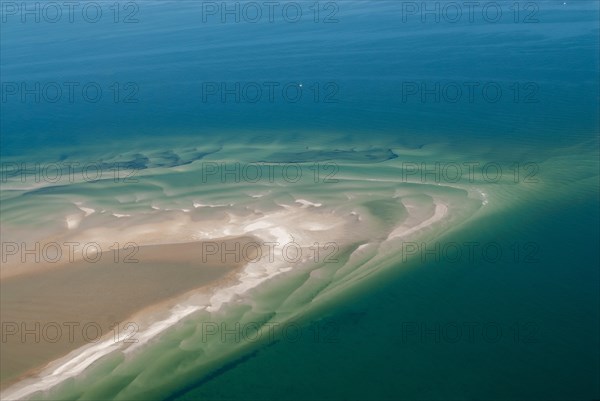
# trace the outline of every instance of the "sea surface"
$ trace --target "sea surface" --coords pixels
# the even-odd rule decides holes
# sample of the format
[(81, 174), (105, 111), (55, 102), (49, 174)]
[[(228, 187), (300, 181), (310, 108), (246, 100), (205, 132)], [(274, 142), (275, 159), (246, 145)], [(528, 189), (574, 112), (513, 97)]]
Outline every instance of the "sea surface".
[[(248, 272), (238, 289), (226, 289), (214, 299), (187, 299), (157, 335), (148, 335), (134, 352), (112, 347), (82, 368), (55, 369), (12, 388), (31, 399), (284, 400), (458, 400), (590, 400), (600, 398), (599, 111), (600, 6), (595, 0), (482, 2), (470, 13), (467, 2), (339, 1), (274, 2), (272, 10), (262, 2), (149, 1), (80, 3), (71, 16), (63, 5), (59, 19), (47, 2), (0, 2), (0, 31), (2, 95), (0, 129), (2, 236), (35, 239), (70, 231), (83, 235), (96, 226), (122, 234), (122, 226), (189, 218), (189, 240), (251, 234), (299, 243), (306, 250), (314, 242), (336, 244), (336, 261), (295, 266), (267, 265)], [(264, 336), (207, 335), (207, 321), (230, 328), (284, 327)], [(64, 166), (60, 178), (52, 180), (57, 162)], [(38, 10), (38, 15), (22, 15), (25, 6)]]

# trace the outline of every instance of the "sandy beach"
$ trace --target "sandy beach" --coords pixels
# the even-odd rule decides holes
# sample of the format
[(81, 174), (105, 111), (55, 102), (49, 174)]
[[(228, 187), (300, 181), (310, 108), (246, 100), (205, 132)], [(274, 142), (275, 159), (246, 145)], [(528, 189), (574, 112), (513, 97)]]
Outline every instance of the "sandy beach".
[[(174, 244), (140, 246), (135, 256), (137, 263), (124, 263), (126, 258), (111, 251), (104, 254), (102, 260), (95, 264), (80, 260), (30, 274), (16, 276), (0, 281), (1, 291), (2, 341), (0, 345), (2, 356), (0, 370), (2, 389), (42, 368), (48, 363), (84, 345), (97, 342), (111, 336), (117, 341), (134, 340), (137, 323), (129, 319), (137, 313), (196, 289), (220, 282), (228, 277), (244, 264), (243, 259), (236, 263), (231, 257), (224, 261), (219, 254), (203, 255), (203, 242), (190, 242)], [(251, 236), (218, 240), (232, 246), (233, 242), (243, 245), (253, 240)]]

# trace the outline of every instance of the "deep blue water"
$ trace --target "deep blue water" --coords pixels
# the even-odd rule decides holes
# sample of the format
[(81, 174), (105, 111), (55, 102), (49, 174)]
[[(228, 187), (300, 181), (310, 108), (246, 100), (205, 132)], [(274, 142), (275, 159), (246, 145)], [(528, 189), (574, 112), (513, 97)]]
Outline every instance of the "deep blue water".
[[(400, 138), (411, 143), (433, 136), (457, 141), (478, 138), (510, 138), (518, 142), (569, 142), (573, 135), (593, 138), (598, 131), (598, 12), (597, 1), (577, 0), (564, 5), (562, 1), (521, 2), (518, 16), (512, 1), (495, 3), (503, 13), (497, 20), (490, 10), (474, 9), (471, 23), (466, 5), (458, 23), (450, 10), (426, 17), (403, 10), (409, 2), (379, 1), (344, 1), (319, 4), (318, 24), (310, 2), (299, 2), (304, 13), (297, 23), (291, 23), (292, 11), (284, 19), (282, 6), (274, 11), (272, 24), (266, 11), (258, 23), (251, 23), (252, 11), (236, 15), (207, 14), (200, 1), (122, 3), (118, 17), (107, 1), (97, 24), (88, 22), (75, 10), (72, 24), (66, 9), (58, 23), (50, 23), (51, 11), (41, 12), (38, 24), (32, 15), (4, 13), (2, 27), (2, 154), (14, 154), (44, 146), (110, 141), (114, 138), (189, 134), (200, 137), (241, 131), (251, 133), (271, 131), (271, 135), (297, 134), (310, 143), (310, 133), (345, 132)], [(233, 88), (239, 83), (240, 104), (234, 95), (211, 94), (215, 84)], [(303, 83), (302, 98), (294, 104), (295, 86), (284, 96), (285, 85)], [(21, 87), (14, 94), (14, 84), (24, 84), (39, 95), (25, 94)], [(269, 82), (276, 83), (273, 102), (269, 101)], [(264, 90), (257, 103), (248, 102), (257, 98), (255, 84)], [(419, 91), (438, 86), (437, 94), (423, 94)], [(69, 98), (69, 82), (75, 82), (73, 101)], [(103, 98), (93, 103), (98, 86)], [(87, 98), (82, 89), (92, 82)], [(55, 84), (60, 86), (63, 95), (56, 96)]]

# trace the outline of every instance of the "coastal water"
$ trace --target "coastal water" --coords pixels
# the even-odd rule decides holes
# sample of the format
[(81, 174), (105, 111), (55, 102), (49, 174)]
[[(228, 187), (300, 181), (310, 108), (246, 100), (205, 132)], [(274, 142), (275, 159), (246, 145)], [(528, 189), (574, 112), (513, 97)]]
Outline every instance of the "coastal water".
[[(172, 213), (196, 213), (192, 219), (237, 217), (225, 228), (190, 227), (197, 240), (218, 234), (237, 235), (260, 215), (281, 223), (298, 241), (331, 240), (341, 244), (339, 263), (317, 266), (308, 272), (287, 271), (228, 302), (221, 312), (195, 311), (135, 353), (115, 352), (49, 390), (31, 395), (34, 399), (436, 399), (595, 399), (600, 397), (598, 206), (599, 8), (597, 2), (544, 0), (535, 2), (495, 2), (486, 15), (478, 8), (470, 20), (465, 3), (458, 19), (446, 2), (426, 2), (434, 14), (423, 13), (424, 3), (385, 1), (296, 2), (303, 15), (275, 13), (271, 22), (265, 9), (256, 23), (252, 14), (222, 14), (221, 2), (161, 1), (118, 3), (100, 2), (104, 14), (93, 24), (76, 12), (73, 23), (65, 15), (57, 22), (23, 18), (2, 1), (2, 105), (0, 145), (2, 160), (2, 233), (35, 237), (60, 226), (82, 206), (97, 211), (80, 227), (112, 226), (118, 217), (169, 219)], [(75, 181), (52, 183), (21, 180), (15, 163), (47, 163), (60, 161), (108, 168), (121, 161), (137, 172), (138, 181), (123, 184), (110, 175), (88, 181), (77, 168)], [(298, 337), (285, 332), (255, 341), (201, 337), (205, 322), (293, 324)], [(297, 165), (304, 174), (299, 180), (238, 177), (205, 173), (221, 163), (271, 165), (279, 178), (285, 165)], [(432, 225), (413, 234), (410, 248), (389, 236), (409, 218)], [(439, 204), (447, 208), (446, 219), (435, 220)], [(463, 174), (454, 180), (456, 164)], [(294, 212), (306, 220), (293, 221)]]

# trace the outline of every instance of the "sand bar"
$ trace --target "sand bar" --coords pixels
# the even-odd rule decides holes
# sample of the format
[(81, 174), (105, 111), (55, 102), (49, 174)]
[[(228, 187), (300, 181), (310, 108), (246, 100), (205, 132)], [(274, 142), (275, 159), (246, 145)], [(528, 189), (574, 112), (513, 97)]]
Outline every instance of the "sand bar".
[[(138, 263), (123, 263), (124, 258), (131, 252), (120, 253), (115, 260), (114, 251), (104, 253), (100, 262), (92, 263), (81, 260), (30, 274), (16, 276), (0, 281), (0, 313), (2, 324), (1, 361), (0, 372), (2, 389), (33, 373), (53, 361), (82, 346), (99, 340), (99, 334), (121, 340), (128, 338), (135, 330), (135, 322), (126, 329), (128, 318), (143, 310), (196, 289), (226, 280), (240, 267), (244, 264), (244, 260), (223, 259), (219, 253), (208, 255), (202, 241), (185, 243), (141, 246), (133, 257)], [(217, 240), (233, 247), (234, 242), (242, 245), (254, 241), (252, 236)], [(112, 327), (116, 322), (121, 324), (118, 332)]]

